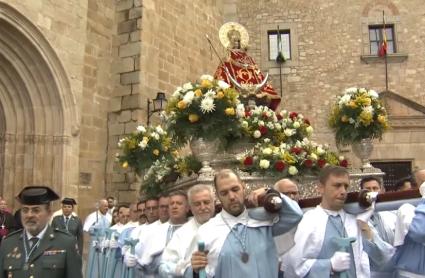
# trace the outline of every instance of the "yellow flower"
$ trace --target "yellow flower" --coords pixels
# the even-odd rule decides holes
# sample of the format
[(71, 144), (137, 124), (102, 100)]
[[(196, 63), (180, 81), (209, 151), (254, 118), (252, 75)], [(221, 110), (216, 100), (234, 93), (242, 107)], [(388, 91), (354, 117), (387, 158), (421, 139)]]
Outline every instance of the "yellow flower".
[(159, 154), (159, 150), (158, 149), (154, 149), (153, 152), (154, 155), (158, 156)]
[(212, 85), (211, 81), (204, 79), (201, 81), (201, 87), (205, 88), (209, 88), (213, 86)]
[(357, 109), (357, 105), (355, 101), (351, 101), (346, 104), (348, 107), (355, 109), (356, 107)]
[(287, 152), (284, 152), (283, 157), (282, 157), (284, 161), (285, 161), (289, 164), (294, 164), (296, 161), (294, 157)]
[(149, 138), (145, 136), (145, 138), (144, 136), (142, 140), (146, 142), (147, 144), (149, 142)]
[(182, 100), (177, 103), (177, 107), (182, 110), (186, 108), (187, 106), (187, 104)]
[(383, 115), (379, 115), (377, 118), (378, 122), (382, 124), (385, 124), (386, 122), (386, 117)]
[(176, 157), (179, 155), (178, 151), (176, 150), (175, 149), (172, 153), (173, 156)]
[(196, 114), (189, 114), (188, 118), (191, 123), (194, 123), (198, 121), (199, 120), (199, 116)]
[(360, 120), (365, 126), (369, 126), (372, 120), (372, 114), (370, 112), (366, 111), (362, 111), (360, 114)]
[(200, 89), (196, 89), (198, 90), (195, 90), (195, 96), (200, 97), (203, 95), (201, 90)]
[(224, 93), (221, 91), (219, 91), (216, 96), (216, 98), (221, 99), (224, 97)]
[(234, 116), (235, 114), (235, 109), (231, 107), (225, 109), (225, 114), (229, 116)]
[(122, 162), (122, 167), (124, 168), (128, 168), (128, 166), (129, 166), (127, 161), (126, 160), (123, 164)]
[(349, 118), (345, 115), (344, 114), (341, 118), (341, 122), (345, 123), (349, 121)]

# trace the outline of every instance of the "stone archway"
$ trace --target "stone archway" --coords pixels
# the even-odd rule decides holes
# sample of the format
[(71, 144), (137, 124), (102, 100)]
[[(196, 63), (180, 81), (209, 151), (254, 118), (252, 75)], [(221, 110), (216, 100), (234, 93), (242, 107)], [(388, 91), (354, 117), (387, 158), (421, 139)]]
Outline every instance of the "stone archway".
[(78, 129), (79, 117), (76, 107), (76, 103), (65, 72), (55, 52), (39, 30), (27, 19), (15, 9), (4, 3), (0, 3), (0, 169), (0, 194), (10, 201), (14, 201), (14, 197), (25, 184), (44, 184), (52, 186), (58, 193), (74, 196), (78, 195)]

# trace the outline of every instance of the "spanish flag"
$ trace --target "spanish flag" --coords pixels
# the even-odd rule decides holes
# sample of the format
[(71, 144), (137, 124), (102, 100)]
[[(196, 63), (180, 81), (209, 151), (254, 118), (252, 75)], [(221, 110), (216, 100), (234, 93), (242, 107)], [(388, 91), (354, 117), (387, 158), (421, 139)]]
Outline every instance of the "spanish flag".
[(381, 57), (385, 57), (387, 54), (387, 44), (386, 29), (385, 18), (383, 13), (383, 22), (382, 35), (383, 39), (382, 42), (379, 47), (378, 52), (378, 56)]

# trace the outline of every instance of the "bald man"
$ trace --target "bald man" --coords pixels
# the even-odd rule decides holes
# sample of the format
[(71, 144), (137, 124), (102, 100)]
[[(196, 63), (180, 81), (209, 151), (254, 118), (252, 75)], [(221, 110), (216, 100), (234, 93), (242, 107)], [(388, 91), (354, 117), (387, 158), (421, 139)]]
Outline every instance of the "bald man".
[(299, 192), (297, 184), (293, 181), (289, 179), (285, 178), (280, 180), (275, 183), (274, 188), (276, 190), (292, 199), (292, 200), (297, 201), (299, 200)]
[(101, 199), (98, 203), (97, 210), (88, 215), (86, 219), (84, 224), (83, 229), (85, 232), (89, 232), (92, 227), (96, 225), (101, 228), (108, 228), (110, 225), (112, 220), (112, 216), (108, 213), (108, 201), (105, 199)]

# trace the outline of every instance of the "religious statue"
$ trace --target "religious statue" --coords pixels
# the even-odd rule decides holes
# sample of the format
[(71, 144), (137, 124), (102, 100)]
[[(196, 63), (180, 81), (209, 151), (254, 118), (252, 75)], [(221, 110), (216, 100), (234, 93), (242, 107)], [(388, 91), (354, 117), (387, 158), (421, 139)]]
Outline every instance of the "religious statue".
[(267, 106), (275, 111), (281, 100), (273, 88), (268, 82), (268, 73), (265, 77), (259, 69), (253, 58), (248, 55), (246, 51), (248, 46), (249, 36), (246, 29), (240, 24), (233, 22), (228, 22), (221, 27), (219, 31), (219, 37), (222, 44), (228, 52), (228, 56), (226, 60), (221, 62), (215, 73), (215, 78), (223, 80), (237, 89), (240, 93), (242, 99), (249, 103), (250, 100), (254, 100), (255, 104)]

